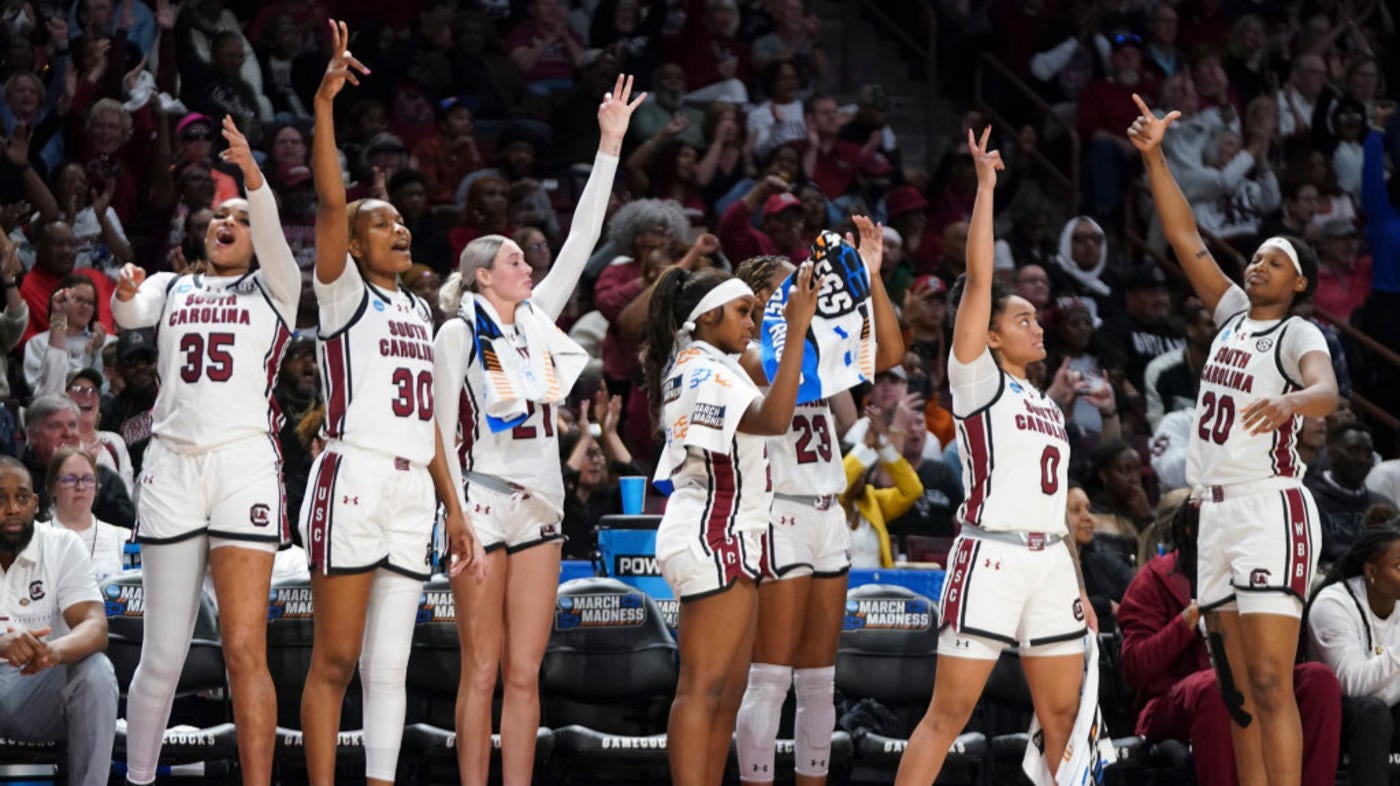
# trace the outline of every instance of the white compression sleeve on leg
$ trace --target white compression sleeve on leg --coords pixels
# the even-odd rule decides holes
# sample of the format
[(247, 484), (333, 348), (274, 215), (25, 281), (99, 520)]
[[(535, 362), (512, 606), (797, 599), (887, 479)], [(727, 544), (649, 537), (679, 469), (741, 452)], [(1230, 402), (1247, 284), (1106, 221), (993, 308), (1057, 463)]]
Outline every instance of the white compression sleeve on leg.
[(828, 774), (832, 732), (835, 727), (834, 688), (834, 666), (796, 670), (794, 676), (796, 696), (796, 709), (794, 730), (795, 744), (795, 773), (802, 776), (822, 777)]
[(774, 769), (775, 745), (782, 708), (792, 681), (792, 667), (755, 662), (750, 668), (748, 683), (738, 714), (736, 727), (737, 749), (741, 780), (751, 782), (772, 782), (775, 777)]
[(207, 560), (207, 538), (199, 536), (172, 543), (143, 546), (143, 635), (140, 661), (129, 689), (126, 709), (128, 778), (134, 784), (154, 783), (163, 737), (181, 672), (186, 659), (198, 614)]
[(422, 589), (421, 581), (380, 568), (375, 574), (368, 607), (362, 650), (359, 661), (364, 709), (364, 737), (367, 778), (394, 781), (404, 726), (406, 707), (405, 680), (418, 604)]

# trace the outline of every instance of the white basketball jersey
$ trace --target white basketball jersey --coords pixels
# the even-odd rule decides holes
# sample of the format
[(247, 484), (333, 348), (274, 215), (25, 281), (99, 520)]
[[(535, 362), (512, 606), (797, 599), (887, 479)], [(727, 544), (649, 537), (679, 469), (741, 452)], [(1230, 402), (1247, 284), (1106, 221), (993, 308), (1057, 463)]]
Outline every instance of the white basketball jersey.
[[(564, 492), (557, 434), (557, 410), (552, 404), (529, 403), (527, 419), (512, 428), (497, 432), (492, 431), (485, 413), (485, 374), (482, 363), (477, 356), (470, 325), (462, 318), (452, 318), (444, 324), (436, 339), (436, 348), (444, 355), (439, 369), (460, 369), (461, 385), (457, 400), (455, 447), (458, 461), (463, 471), (489, 474), (529, 489), (562, 511)], [(527, 352), (523, 332), (515, 337), (519, 351)], [(513, 330), (512, 326), (500, 326), (503, 331)]]
[(1213, 341), (1201, 380), (1187, 455), (1186, 480), (1189, 485), (1227, 485), (1280, 477), (1302, 478), (1306, 469), (1297, 452), (1297, 440), (1302, 418), (1298, 416), (1270, 433), (1253, 434), (1242, 424), (1242, 413), (1258, 399), (1282, 395), (1303, 388), (1298, 361), (1311, 351), (1328, 352), (1325, 338), (1316, 326), (1296, 316), (1274, 321), (1258, 321), (1247, 318), (1248, 301), (1243, 291), (1232, 286), (1216, 308), (1216, 324), (1222, 326)]
[(273, 393), (282, 355), (292, 335), (285, 317), (275, 305), (258, 270), (238, 277), (216, 277), (199, 274), (170, 278), (156, 334), (160, 387), (152, 412), (152, 433), (181, 451), (203, 451), (251, 437), (273, 433), (281, 429), (282, 415)]
[(364, 281), (359, 307), (344, 326), (332, 334), (320, 336), (319, 348), (323, 394), (326, 404), (326, 432), (329, 438), (401, 458), (418, 465), (427, 465), (434, 457), (436, 437), (434, 431), (432, 318), (428, 303), (403, 289), (388, 293)]
[(1055, 402), (1032, 385), (1000, 370), (988, 349), (969, 365), (950, 357), (948, 369), (963, 472), (964, 501), (959, 511), (959, 520), (992, 531), (1013, 531), (1064, 534), (1067, 475), (1070, 451), (1063, 414)]
[(670, 505), (681, 499), (702, 505), (705, 512), (699, 526), (706, 537), (722, 533), (767, 531), (772, 500), (772, 482), (764, 437), (738, 432), (738, 425), (747, 409), (761, 394), (738, 363), (706, 342), (696, 341), (678, 353), (662, 384), (663, 404), (661, 414), (665, 446), (655, 474), (656, 481), (668, 481), (675, 487)]
[(826, 399), (797, 405), (789, 429), (782, 435), (767, 438), (767, 446), (775, 493), (817, 496), (839, 494), (845, 490), (846, 482), (836, 425)]

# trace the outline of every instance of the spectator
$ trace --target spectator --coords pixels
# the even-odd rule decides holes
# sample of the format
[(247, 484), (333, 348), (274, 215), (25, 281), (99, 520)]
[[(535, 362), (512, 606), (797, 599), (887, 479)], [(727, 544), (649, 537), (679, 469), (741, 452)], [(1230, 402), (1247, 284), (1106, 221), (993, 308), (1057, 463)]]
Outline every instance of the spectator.
[(318, 367), (316, 357), (316, 342), (308, 335), (298, 335), (287, 345), (278, 374), (273, 394), (284, 419), (278, 437), (282, 459), (282, 468), (286, 498), (286, 511), (300, 511), (306, 488), (309, 470), (313, 456), (306, 445), (297, 436), (297, 427), (309, 413), (321, 406)]
[(1100, 32), (1097, 10), (1092, 0), (1076, 0), (1069, 6), (1068, 18), (1060, 29), (1046, 31), (1041, 48), (1030, 60), (1030, 72), (1041, 84), (1042, 90), (1050, 96), (1053, 111), (1058, 115), (1073, 114), (1076, 103), (1085, 89), (1100, 71), (1100, 65), (1110, 59), (1110, 44)]
[[(28, 444), (21, 457), (38, 492), (39, 509), (47, 519), (50, 509), (50, 500), (46, 480), (51, 462), (60, 448), (78, 448), (78, 409), (72, 401), (60, 394), (50, 394), (33, 399), (25, 413)], [(135, 525), (135, 513), (133, 504), (120, 477), (110, 469), (99, 465), (96, 472), (98, 482), (92, 510), (98, 518), (128, 529)]]
[(894, 164), (898, 164), (900, 156), (896, 137), (886, 118), (887, 97), (884, 87), (879, 84), (865, 84), (857, 90), (856, 115), (842, 126), (839, 133), (840, 139), (868, 148), (874, 143), (873, 151), (883, 155)]
[(73, 273), (76, 256), (77, 242), (70, 225), (61, 220), (44, 223), (32, 230), (35, 237), (35, 265), (24, 277), (20, 287), (20, 294), (28, 307), (29, 324), (21, 341), (26, 341), (34, 335), (49, 329), (49, 304), (51, 296), (65, 277)]
[(1187, 450), (1190, 436), (1196, 427), (1196, 417), (1194, 405), (1189, 409), (1182, 409), (1166, 412), (1154, 428), (1150, 442), (1150, 465), (1158, 481), (1160, 491), (1164, 493), (1186, 488), (1185, 471)]
[(1146, 365), (1142, 387), (1146, 398), (1146, 417), (1151, 429), (1156, 430), (1167, 413), (1182, 410), (1194, 410), (1199, 389), (1200, 377), (1216, 331), (1211, 315), (1198, 300), (1191, 299), (1184, 305), (1185, 345), (1179, 349), (1170, 349), (1160, 354)]
[(854, 180), (856, 166), (863, 151), (860, 145), (840, 139), (838, 135), (842, 124), (842, 117), (835, 99), (828, 95), (820, 95), (810, 98), (805, 105), (807, 116), (804, 121), (807, 127), (807, 137), (803, 151), (804, 159), (804, 168), (828, 198), (834, 199), (848, 191)]
[[(904, 294), (902, 300), (902, 324), (906, 327), (905, 346), (918, 357), (920, 367), (935, 371), (941, 380), (950, 348), (948, 331), (947, 286), (942, 279), (931, 275), (922, 275), (915, 279)], [(887, 254), (881, 268), (890, 260)]]
[(1143, 481), (1142, 461), (1135, 448), (1121, 440), (1105, 441), (1094, 449), (1091, 456), (1093, 489), (1090, 497), (1092, 502), (1091, 511), (1095, 520), (1095, 529), (1106, 550), (1114, 550), (1132, 560), (1139, 552), (1142, 532), (1153, 522), (1153, 512)]
[[(271, 104), (245, 76), (245, 60), (250, 53), (245, 50), (247, 42), (240, 33), (234, 30), (221, 30), (213, 34), (210, 45), (211, 58), (207, 64), (194, 57), (187, 60), (181, 98), (192, 109), (215, 117), (232, 116), (239, 127), (253, 133), (252, 124), (255, 120), (269, 123), (273, 120)], [(257, 67), (254, 60), (254, 74)]]
[[(412, 235), (411, 256), (413, 260), (439, 272), (448, 271), (456, 265), (447, 232), (441, 227), (428, 207), (428, 181), (422, 173), (414, 169), (402, 169), (389, 178), (387, 188), (390, 201), (399, 211), (404, 224)], [(436, 307), (436, 292), (428, 303)]]
[[(0, 291), (3, 291), (4, 309), (0, 313), (0, 397), (10, 396), (9, 371), (11, 353), (19, 346), (21, 338), (29, 325), (29, 308), (15, 280), (22, 271), (18, 250), (6, 235), (0, 230)], [(0, 422), (13, 436), (14, 426), (11, 417), (0, 416)]]
[[(887, 156), (877, 152), (864, 152), (857, 161), (854, 184), (847, 193), (833, 201), (842, 215), (867, 215), (878, 223), (889, 220), (886, 198), (891, 189), (894, 168)], [(906, 252), (918, 263), (936, 250), (936, 245), (920, 242), (910, 247), (910, 236), (901, 229), (906, 242)], [(775, 152), (775, 158), (784, 148)]]
[[(268, 146), (266, 151), (267, 157), (264, 167), (274, 179), (285, 167), (308, 166), (308, 152), (306, 136), (301, 127), (293, 122), (272, 127), (266, 137)], [(271, 183), (275, 188), (281, 185), (275, 180)]]
[(124, 569), (124, 545), (130, 538), (130, 531), (95, 518), (92, 512), (97, 486), (97, 465), (90, 454), (78, 448), (66, 447), (58, 450), (50, 463), (45, 481), (49, 496), (54, 501), (50, 524), (54, 527), (74, 532), (89, 555), (95, 577), (99, 580)]
[(1260, 226), (1259, 235), (1269, 237), (1286, 234), (1316, 242), (1320, 234), (1320, 225), (1313, 222), (1319, 202), (1319, 189), (1308, 180), (1297, 176), (1291, 176), (1285, 180), (1282, 196), (1282, 210), (1270, 217), (1266, 218)]
[[(28, 71), (16, 71), (5, 80), (0, 105), (0, 120), (8, 137), (20, 132), (28, 134), (28, 158), (31, 164), (38, 164), (42, 173), (51, 173), (65, 154), (59, 113), (54, 110), (55, 104), (49, 100), (47, 88), (35, 73)], [(66, 68), (74, 67), (69, 63)]]
[[(886, 523), (902, 516), (923, 496), (923, 488), (919, 476), (891, 442), (884, 412), (867, 408), (866, 421), (869, 425), (861, 443), (845, 455), (843, 463), (846, 471), (847, 487), (840, 499), (851, 527), (851, 567), (867, 568), (894, 567), (894, 555)], [(871, 479), (877, 465), (888, 473), (893, 484), (890, 488), (877, 489)]]
[[(905, 185), (893, 189), (884, 195), (884, 213), (887, 224), (898, 232), (903, 240), (902, 254), (910, 260), (911, 267), (918, 265), (919, 261), (932, 258), (933, 250), (926, 242), (928, 231), (928, 201), (915, 186)], [(857, 166), (863, 163), (868, 171), (875, 159), (871, 157), (862, 156), (857, 162)], [(924, 272), (934, 272), (925, 268)], [(868, 175), (860, 177), (863, 181)]]
[(107, 646), (107, 623), (103, 602), (79, 537), (65, 530), (34, 524), (39, 501), (30, 478), (16, 460), (6, 457), (0, 460), (0, 495), (6, 503), (8, 523), (0, 539), (0, 574), (8, 587), (20, 590), (6, 592), (0, 614), (7, 618), (7, 631), (0, 638), (0, 735), (24, 742), (65, 742), (67, 781), (76, 786), (99, 786), (108, 782), (116, 724), (118, 688), (112, 665), (102, 651)]
[[(559, 238), (560, 226), (549, 196), (542, 188), (538, 150), (546, 143), (528, 126), (512, 125), (499, 135), (495, 168), (479, 169), (463, 179), (457, 187), (457, 203), (467, 205), (466, 225), (472, 226), (474, 221), (487, 221), (499, 227), (503, 219), (510, 225), (537, 225), (554, 243)], [(518, 215), (508, 218), (500, 212), (501, 206), (493, 202), (489, 205), (473, 203), (471, 192), (477, 179), (494, 176), (501, 178), (508, 186), (506, 212), (510, 210), (509, 202), (513, 200), (518, 206)], [(469, 238), (459, 246), (454, 239), (454, 249), (458, 254)], [(493, 231), (499, 234), (511, 234), (498, 228)], [(481, 216), (475, 215), (479, 211), (484, 211)]]
[(1038, 312), (1043, 312), (1049, 307), (1051, 290), (1049, 275), (1041, 265), (1032, 263), (1023, 265), (1016, 270), (1013, 279), (1013, 293), (1025, 299), (1035, 307)]
[(1400, 507), (1400, 459), (1392, 459), (1377, 463), (1368, 474), (1366, 478), (1366, 485), (1368, 489), (1380, 495), (1393, 505)]
[[(307, 119), (311, 117), (310, 108), (321, 70), (315, 46), (308, 47), (307, 42), (316, 40), (322, 15), (317, 17), (314, 31), (305, 24), (298, 24), (293, 14), (300, 10), (310, 10), (317, 3), (282, 3), (288, 10), (271, 15), (269, 22), (259, 31), (256, 21), (252, 33), (259, 41), (258, 63), (265, 89), (274, 117), (285, 119)], [(270, 7), (265, 6), (258, 17), (262, 19)]]
[[(807, 229), (804, 224), (804, 213), (801, 201), (787, 189), (787, 183), (775, 176), (769, 176), (757, 184), (742, 198), (729, 207), (720, 220), (719, 233), (721, 244), (729, 258), (740, 260), (762, 255), (784, 255), (796, 265), (811, 255), (806, 243)], [(754, 229), (751, 222), (753, 213), (762, 205), (762, 231)]]
[(1368, 489), (1365, 482), (1375, 463), (1372, 439), (1369, 429), (1358, 421), (1340, 423), (1329, 431), (1325, 448), (1330, 469), (1305, 477), (1305, 484), (1315, 500), (1321, 525), (1322, 540), (1318, 562), (1329, 564), (1337, 562), (1356, 541), (1361, 531), (1361, 520), (1367, 508), (1374, 504), (1384, 502), (1385, 498)]
[(151, 411), (158, 391), (158, 381), (155, 368), (157, 356), (154, 331), (150, 329), (124, 331), (115, 343), (115, 367), (123, 387), (103, 408), (99, 429), (118, 433), (127, 445), (134, 473), (140, 473), (144, 451), (150, 440), (152, 423)]
[(94, 368), (84, 368), (70, 375), (67, 385), (67, 395), (78, 408), (78, 447), (94, 458), (97, 464), (107, 467), (119, 475), (129, 495), (134, 495), (134, 480), (130, 456), (124, 441), (119, 434), (109, 431), (98, 431), (97, 426), (103, 397), (101, 391), (104, 378), (102, 372)]
[(1343, 322), (1348, 322), (1353, 312), (1363, 304), (1370, 290), (1372, 278), (1372, 257), (1359, 255), (1359, 241), (1355, 225), (1344, 219), (1333, 219), (1324, 224), (1321, 231), (1321, 241), (1317, 244), (1319, 265), (1319, 280), (1314, 302), (1316, 307), (1327, 312), (1329, 322), (1332, 317)]
[(556, 0), (531, 0), (528, 5), (529, 18), (517, 25), (509, 34), (506, 43), (512, 61), (524, 76), (530, 91), (538, 95), (546, 95), (565, 90), (572, 86), (574, 68), (584, 54), (582, 41), (567, 25), (567, 13)]
[(699, 179), (700, 152), (698, 148), (679, 138), (678, 133), (687, 121), (679, 120), (637, 148), (626, 162), (630, 181), (635, 193), (676, 202), (682, 206), (691, 225), (702, 227), (707, 224), (707, 208), (701, 192), (703, 185)]
[(1319, 474), (1330, 466), (1325, 452), (1329, 419), (1308, 417), (1304, 417), (1299, 432), (1297, 448), (1300, 460), (1306, 464), (1305, 477)]
[(752, 55), (755, 68), (762, 70), (773, 63), (785, 61), (793, 64), (800, 87), (803, 92), (810, 92), (820, 87), (828, 72), (828, 63), (819, 39), (821, 24), (819, 17), (805, 12), (803, 0), (777, 0), (773, 4), (774, 30), (754, 41)]
[(1225, 126), (1238, 133), (1241, 129), (1240, 117), (1241, 111), (1239, 100), (1231, 86), (1218, 52), (1214, 49), (1199, 49), (1192, 59), (1191, 75), (1200, 104), (1200, 112), (1211, 120), (1211, 127)]
[[(1123, 635), (1123, 674), (1135, 691), (1136, 733), (1150, 744), (1168, 738), (1190, 744), (1198, 782), (1228, 786), (1239, 783), (1234, 761), (1231, 721), (1207, 650), (1200, 610), (1196, 603), (1196, 512), (1192, 504), (1182, 505), (1173, 521), (1173, 550), (1150, 560), (1129, 584), (1117, 616)], [(1295, 664), (1292, 682), (1303, 725), (1302, 783), (1314, 786), (1333, 783), (1336, 775), (1341, 721), (1340, 688), (1331, 671), (1319, 663)]]
[(1124, 308), (1104, 321), (1103, 335), (1108, 346), (1112, 347), (1131, 385), (1138, 390), (1144, 389), (1144, 375), (1147, 365), (1157, 356), (1183, 348), (1185, 342), (1181, 329), (1172, 319), (1172, 300), (1165, 273), (1159, 265), (1150, 261), (1123, 272), (1118, 289), (1123, 290)]
[(71, 36), (92, 35), (112, 37), (120, 32), (145, 55), (151, 55), (157, 39), (158, 29), (155, 16), (146, 4), (137, 0), (76, 0), (69, 9), (68, 28)]
[(1269, 50), (1266, 45), (1264, 20), (1259, 14), (1247, 13), (1235, 19), (1230, 31), (1224, 67), (1230, 83), (1243, 105), (1247, 106), (1257, 97), (1269, 92), (1269, 84), (1274, 78), (1268, 67)]
[(1110, 287), (1102, 279), (1108, 260), (1107, 237), (1098, 222), (1087, 216), (1078, 216), (1067, 221), (1061, 232), (1054, 266), (1049, 269), (1052, 297), (1071, 295), (1089, 299), (1092, 306), (1092, 315), (1100, 320), (1112, 316), (1113, 306)]
[[(1042, 276), (1053, 262), (1056, 251), (1054, 241), (1049, 232), (1049, 207), (1044, 199), (1016, 199), (1008, 208), (1011, 225), (1009, 232), (997, 242), (998, 247), (1005, 245), (1005, 253), (1009, 254), (1016, 268), (1021, 269), (1031, 265), (1039, 266)], [(1041, 308), (1049, 296), (1048, 277), (1045, 292), (1036, 308)]]
[(755, 157), (764, 158), (781, 145), (807, 139), (804, 108), (799, 96), (800, 86), (797, 69), (791, 61), (781, 60), (770, 63), (763, 71), (763, 82), (767, 99), (748, 113), (746, 127)]
[(50, 300), (48, 313), (50, 329), (34, 335), (25, 345), (24, 362), (25, 379), (33, 396), (62, 392), (71, 373), (87, 367), (102, 368), (101, 353), (107, 334), (96, 317), (96, 290), (89, 278), (79, 274), (71, 274), (60, 281)]
[(1077, 548), (1085, 585), (1084, 590), (1103, 629), (1116, 628), (1116, 616), (1123, 596), (1134, 575), (1133, 563), (1117, 551), (1100, 551), (1095, 542), (1095, 518), (1090, 512), (1089, 497), (1082, 487), (1072, 483), (1066, 497), (1066, 523)]
[(1104, 431), (1106, 415), (1112, 416), (1117, 413), (1104, 413), (1104, 388), (1110, 384), (1109, 379), (1112, 360), (1105, 355), (1104, 344), (1087, 301), (1081, 298), (1070, 297), (1062, 299), (1051, 309), (1041, 317), (1046, 329), (1046, 342), (1051, 354), (1046, 358), (1047, 367), (1059, 368), (1066, 367), (1075, 375), (1077, 395), (1074, 401), (1066, 410), (1065, 421), (1074, 425), (1079, 432), (1095, 438)]
[(85, 168), (77, 162), (69, 161), (60, 164), (53, 177), (53, 191), (55, 199), (63, 212), (63, 219), (71, 227), (76, 243), (74, 268), (95, 268), (110, 277), (125, 263), (133, 261), (133, 249), (127, 238), (121, 220), (111, 205), (115, 184), (110, 180), (100, 192), (92, 188)]
[(1111, 53), (1107, 78), (1091, 82), (1078, 98), (1076, 126), (1086, 145), (1085, 163), (1088, 168), (1089, 203), (1095, 216), (1109, 220), (1117, 215), (1124, 176), (1132, 161), (1133, 148), (1126, 136), (1126, 131), (1137, 115), (1131, 98), (1134, 92), (1155, 93), (1155, 86), (1143, 81), (1140, 37), (1130, 33), (1117, 33), (1110, 39)]
[(753, 75), (749, 39), (739, 33), (741, 17), (735, 0), (690, 0), (686, 5), (685, 24), (679, 35), (679, 46), (691, 99), (700, 102), (721, 100), (742, 104), (749, 104), (749, 95), (745, 85), (751, 82)]
[(1344, 192), (1338, 184), (1337, 175), (1331, 159), (1321, 151), (1304, 147), (1301, 157), (1289, 162), (1290, 169), (1297, 170), (1305, 179), (1316, 187), (1318, 194), (1317, 205), (1311, 219), (1312, 225), (1304, 236), (1315, 243), (1322, 225), (1330, 219), (1342, 219), (1357, 222), (1359, 218), (1352, 196)]
[[(726, 102), (717, 101), (710, 104), (705, 111), (704, 129), (706, 140), (705, 153), (698, 166), (697, 179), (704, 183), (703, 196), (713, 216), (719, 209), (716, 201), (736, 187), (738, 183), (748, 177), (751, 165), (746, 150), (746, 130), (741, 124), (737, 106)], [(791, 155), (797, 152), (790, 148), (779, 148), (780, 152), (786, 150)], [(793, 169), (801, 167), (799, 162)]]
[(413, 156), (425, 180), (428, 200), (431, 205), (443, 205), (452, 203), (456, 186), (470, 173), (482, 167), (482, 160), (474, 133), (475, 123), (471, 111), (462, 100), (449, 98), (438, 103), (436, 132), (422, 140), (415, 146)]
[(494, 175), (482, 175), (473, 179), (466, 195), (466, 205), (462, 215), (462, 225), (449, 230), (448, 236), (452, 251), (448, 261), (457, 259), (461, 252), (471, 240), (490, 234), (511, 235), (515, 230), (515, 219), (511, 203), (509, 185), (504, 178)]
[(1293, 59), (1289, 79), (1277, 92), (1277, 99), (1280, 107), (1279, 132), (1282, 137), (1309, 135), (1316, 106), (1327, 84), (1327, 67), (1322, 57), (1314, 53), (1302, 53)]
[[(889, 431), (894, 442), (902, 435), (903, 439), (901, 454), (911, 467), (915, 467), (923, 491), (907, 512), (888, 521), (887, 529), (890, 536), (902, 539), (907, 535), (942, 537), (955, 537), (961, 528), (957, 520), (957, 512), (963, 501), (962, 484), (955, 472), (941, 458), (925, 458), (924, 450), (933, 433), (927, 427), (923, 413), (900, 403), (894, 410), (894, 420)], [(895, 485), (891, 477), (887, 485)]]
[[(232, 12), (226, 8), (224, 0), (200, 0), (181, 5), (174, 29), (176, 47), (180, 54), (182, 77), (198, 79), (199, 72), (212, 67), (216, 69), (222, 81), (232, 85), (235, 78), (244, 84), (255, 103), (250, 108), (254, 115), (267, 120), (271, 120), (271, 105), (264, 96), (264, 90), (260, 68), (254, 50), (242, 33), (242, 24)], [(220, 33), (228, 33), (235, 37), (227, 40), (237, 41), (239, 52), (236, 58), (231, 44), (226, 44), (221, 54), (217, 39)], [(266, 103), (266, 116), (261, 115), (262, 103)], [(221, 118), (223, 113), (210, 113)]]
[(1150, 11), (1147, 39), (1143, 54), (1146, 69), (1156, 73), (1160, 81), (1177, 74), (1184, 66), (1184, 58), (1176, 43), (1179, 29), (1179, 19), (1176, 10), (1170, 5), (1164, 3), (1158, 5)]
[[(283, 233), (302, 271), (311, 271), (314, 265), (315, 249), (315, 224), (316, 197), (310, 167), (305, 164), (282, 164), (277, 171), (275, 180), (271, 179), (280, 203), (278, 214)], [(205, 233), (196, 227), (187, 226), (183, 233), (185, 237), (202, 252)], [(207, 230), (207, 220), (203, 223)]]
[(686, 104), (686, 72), (679, 63), (663, 63), (656, 70), (653, 76), (649, 99), (636, 110), (629, 134), (634, 142), (644, 144), (675, 123), (675, 128), (668, 136), (681, 139), (697, 147), (704, 146), (703, 134), (705, 126), (706, 112)]
[(549, 271), (552, 265), (552, 252), (544, 235), (540, 230), (534, 227), (525, 227), (516, 231), (512, 238), (521, 248), (526, 261), (531, 267), (532, 271), (531, 278), (537, 285)]
[(1388, 783), (1391, 752), (1400, 749), (1395, 734), (1397, 727), (1396, 705), (1400, 700), (1400, 665), (1391, 653), (1400, 648), (1400, 618), (1393, 612), (1400, 596), (1400, 584), (1395, 577), (1395, 566), (1400, 560), (1400, 532), (1394, 520), (1359, 534), (1358, 540), (1331, 569), (1322, 587), (1313, 595), (1306, 616), (1308, 653), (1336, 673), (1342, 689), (1341, 711), (1350, 780), (1355, 783)]
[[(1270, 140), (1265, 131), (1252, 132), (1248, 147), (1237, 132), (1222, 127), (1216, 133), (1213, 144), (1206, 146), (1204, 166), (1184, 168), (1178, 177), (1181, 189), (1191, 202), (1197, 223), (1201, 231), (1228, 243), (1245, 254), (1252, 254), (1260, 237), (1260, 227), (1264, 217), (1281, 207), (1281, 195), (1277, 179), (1268, 160)], [(1266, 97), (1260, 101), (1272, 101)]]
[(413, 263), (399, 278), (403, 287), (425, 301), (429, 306), (431, 311), (434, 329), (440, 327), (445, 317), (442, 311), (438, 300), (438, 296), (442, 281), (437, 272), (427, 265), (419, 263)]
[[(618, 431), (623, 412), (621, 396), (598, 391), (591, 401), (580, 402), (578, 426), (560, 438), (560, 451), (564, 469), (565, 494), (563, 526), (565, 559), (592, 559), (596, 546), (596, 528), (603, 516), (623, 513), (620, 485), (615, 482), (621, 475), (646, 475), (634, 461)], [(599, 420), (600, 433), (596, 438), (591, 431), (590, 407)]]
[[(241, 195), (238, 184), (232, 176), (215, 168), (212, 160), (213, 140), (216, 133), (216, 125), (213, 119), (208, 116), (195, 112), (187, 114), (177, 123), (175, 133), (180, 146), (174, 165), (177, 169), (186, 162), (196, 162), (210, 165), (210, 174), (215, 183), (214, 196), (210, 204), (219, 204), (228, 199), (237, 198)], [(120, 231), (120, 223), (116, 226)]]
[(1343, 98), (1330, 105), (1321, 127), (1314, 127), (1315, 139), (1320, 133), (1323, 139), (1314, 142), (1321, 152), (1328, 155), (1332, 169), (1335, 173), (1336, 183), (1342, 194), (1354, 200), (1360, 198), (1362, 170), (1364, 161), (1363, 139), (1366, 133), (1366, 106), (1350, 98)]
[(897, 229), (887, 225), (882, 227), (882, 241), (884, 261), (881, 267), (881, 276), (887, 292), (893, 300), (902, 301), (908, 287), (914, 276), (912, 268), (905, 255), (903, 239)]

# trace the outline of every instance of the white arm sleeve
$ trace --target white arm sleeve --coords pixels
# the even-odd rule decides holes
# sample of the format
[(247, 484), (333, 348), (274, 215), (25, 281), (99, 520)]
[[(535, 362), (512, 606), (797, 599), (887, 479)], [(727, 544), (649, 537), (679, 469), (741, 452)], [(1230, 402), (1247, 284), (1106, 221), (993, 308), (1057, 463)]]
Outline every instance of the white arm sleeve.
[(953, 402), (953, 413), (958, 416), (975, 411), (993, 401), (1000, 391), (1002, 383), (1002, 371), (997, 365), (990, 350), (984, 348), (983, 352), (969, 364), (962, 363), (950, 352), (947, 371)]
[(531, 299), (532, 303), (546, 312), (553, 321), (559, 317), (576, 287), (587, 262), (600, 237), (619, 160), (619, 158), (600, 151), (596, 155), (592, 170), (574, 213), (569, 232), (550, 271), (535, 289)]
[(1060, 44), (1049, 50), (1038, 53), (1031, 58), (1029, 66), (1032, 74), (1037, 79), (1043, 82), (1047, 82), (1054, 78), (1069, 62), (1078, 46), (1077, 38), (1071, 37)]
[(1400, 699), (1400, 653), (1391, 647), (1375, 657), (1368, 657), (1365, 647), (1365, 627), (1345, 589), (1338, 585), (1332, 585), (1319, 593), (1308, 615), (1308, 622), (1315, 652), (1335, 673), (1345, 696), (1374, 696), (1389, 705), (1395, 705)]
[(276, 201), (269, 184), (265, 179), (262, 187), (248, 191), (252, 244), (259, 263), (262, 278), (274, 300), (278, 303), (284, 319), (294, 323), (301, 291), (301, 273), (281, 227)]
[(446, 454), (448, 470), (462, 510), (466, 512), (462, 467), (458, 453), (457, 427), (460, 414), (459, 406), (464, 380), (465, 370), (472, 344), (469, 325), (465, 320), (453, 318), (446, 321), (439, 330), (434, 342), (434, 417)]
[(151, 275), (144, 280), (131, 300), (123, 302), (113, 293), (111, 306), (115, 323), (120, 328), (127, 330), (139, 329), (153, 326), (158, 322), (163, 309), (170, 284), (176, 277), (174, 273), (164, 272)]

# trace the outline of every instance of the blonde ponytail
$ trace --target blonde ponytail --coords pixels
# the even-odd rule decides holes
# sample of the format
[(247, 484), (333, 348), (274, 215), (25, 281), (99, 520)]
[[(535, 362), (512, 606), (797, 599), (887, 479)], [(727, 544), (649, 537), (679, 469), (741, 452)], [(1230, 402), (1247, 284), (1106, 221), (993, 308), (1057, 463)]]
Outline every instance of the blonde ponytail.
[(457, 314), (464, 292), (463, 279), (460, 272), (453, 272), (439, 288), (439, 307), (443, 314), (450, 316)]

